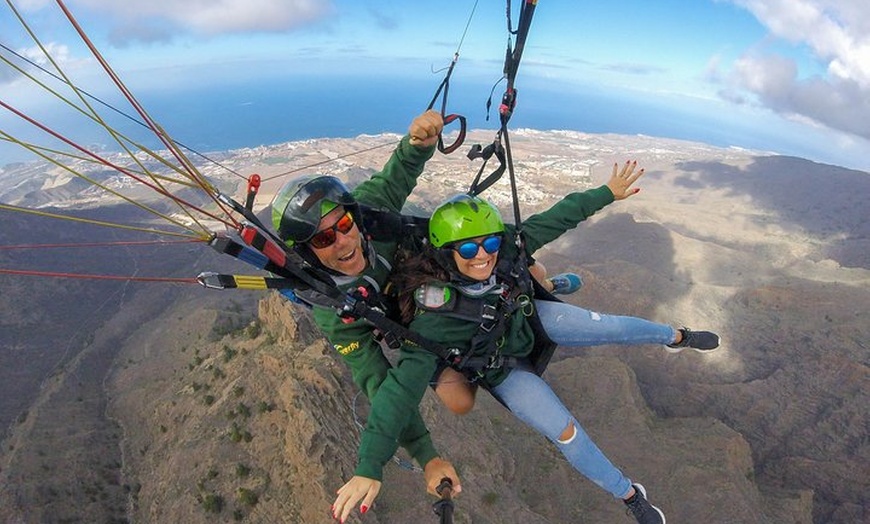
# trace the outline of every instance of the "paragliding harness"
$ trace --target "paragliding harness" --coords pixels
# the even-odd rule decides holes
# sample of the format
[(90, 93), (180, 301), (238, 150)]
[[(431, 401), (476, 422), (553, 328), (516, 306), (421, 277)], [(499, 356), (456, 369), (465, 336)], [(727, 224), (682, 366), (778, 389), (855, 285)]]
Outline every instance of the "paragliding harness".
[[(523, 369), (542, 375), (556, 347), (543, 329), (534, 303), (535, 299), (556, 300), (539, 285), (529, 274), (527, 257), (521, 254), (513, 259), (503, 259), (498, 262), (495, 271), (497, 281), (506, 285), (495, 285), (491, 292), (482, 295), (471, 296), (452, 286), (445, 296), (450, 298), (427, 305), (422, 300), (417, 301), (417, 307), (429, 314), (443, 315), (447, 317), (478, 324), (477, 328), (465, 350), (449, 356), (445, 363), (464, 374), (472, 383), (480, 381), (488, 370), (515, 368)], [(502, 354), (502, 348), (505, 342), (505, 334), (519, 312), (529, 322), (533, 332), (535, 345), (527, 357), (516, 357)], [(483, 298), (488, 294), (501, 292), (495, 304)]]

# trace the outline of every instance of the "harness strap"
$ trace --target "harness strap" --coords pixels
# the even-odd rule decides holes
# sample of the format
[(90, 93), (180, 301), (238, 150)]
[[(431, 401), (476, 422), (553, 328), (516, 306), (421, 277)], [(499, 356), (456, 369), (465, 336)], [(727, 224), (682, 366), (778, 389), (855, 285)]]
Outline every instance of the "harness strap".
[[(478, 195), (498, 181), (504, 173), (506, 168), (504, 148), (498, 138), (486, 148), (482, 148), (478, 143), (472, 146), (467, 155), (470, 160), (474, 160), (479, 158), (483, 158), (483, 163), (480, 168), (468, 191), (469, 195)], [(493, 171), (482, 181), (479, 181), (488, 161), (494, 154), (499, 161), (499, 166)]]
[(281, 290), (294, 288), (294, 283), (291, 279), (271, 277), (266, 277), (255, 275), (241, 275), (221, 274), (214, 272), (202, 272), (196, 278), (197, 282), (207, 288), (214, 289), (231, 289), (235, 288), (244, 289), (276, 289)]
[[(307, 283), (274, 262), (261, 252), (251, 247), (247, 246), (224, 234), (217, 234), (210, 241), (208, 245), (220, 253), (230, 255), (251, 265), (277, 275), (287, 281), (287, 286), (281, 288), (291, 288), (301, 290), (307, 290), (311, 288)], [(206, 287), (216, 288), (221, 279), (207, 278), (200, 281)], [(228, 286), (220, 286), (224, 288)]]
[(358, 204), (362, 212), (363, 220), (363, 225), (366, 235), (379, 240), (386, 240), (395, 241), (407, 247), (422, 249), (423, 242), (428, 236), (428, 228), (429, 218), (402, 214), (387, 210), (379, 209), (362, 204)]

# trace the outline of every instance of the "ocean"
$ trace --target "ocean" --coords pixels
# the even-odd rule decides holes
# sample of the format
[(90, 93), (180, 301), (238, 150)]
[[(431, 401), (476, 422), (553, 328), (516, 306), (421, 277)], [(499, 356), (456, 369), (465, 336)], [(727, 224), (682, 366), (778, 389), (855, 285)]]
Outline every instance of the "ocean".
[[(240, 81), (227, 85), (136, 93), (140, 102), (174, 139), (202, 153), (314, 138), (331, 137), (339, 138), (388, 132), (404, 133), (413, 117), (426, 109), (441, 79), (435, 75), (427, 80), (378, 77), (364, 78), (338, 75), (326, 77), (291, 76), (269, 80)], [(837, 164), (829, 147), (802, 135), (792, 136), (778, 128), (734, 114), (704, 110), (703, 105), (686, 105), (598, 88), (558, 88), (561, 84), (530, 80), (525, 86), (519, 77), (517, 102), (510, 128), (561, 129), (595, 133), (637, 134), (702, 142), (721, 147), (735, 146), (809, 158)], [(491, 109), (487, 112), (486, 103), (494, 84), (474, 83), (454, 79), (450, 87), (447, 112), (465, 114), (471, 129), (498, 129), (497, 109), (505, 84), (495, 85)], [(58, 112), (46, 111), (56, 122), (57, 129), (76, 142), (89, 148), (101, 148), (112, 142), (105, 132), (78, 116), (58, 117)], [(14, 144), (0, 142), (0, 164), (32, 159), (34, 155)], [(143, 141), (149, 147), (160, 147), (144, 129), (122, 118), (116, 124), (122, 132)], [(135, 114), (125, 100), (106, 100), (128, 114)], [(7, 115), (2, 115), (0, 129), (7, 131)]]
[[(180, 92), (146, 99), (157, 118), (175, 138), (198, 149), (219, 150), (319, 137), (346, 137), (387, 132), (404, 133), (413, 117), (425, 110), (431, 100), (440, 78), (430, 83), (389, 79), (336, 78), (215, 88), (207, 92)], [(735, 138), (714, 122), (706, 122), (686, 112), (682, 113), (593, 91), (562, 93), (539, 87), (518, 90), (518, 101), (510, 124), (511, 128), (562, 129), (599, 133), (642, 134), (699, 141), (722, 146), (732, 145)], [(465, 115), (470, 129), (498, 129), (497, 108), (504, 90), (503, 82), (496, 87), (490, 111), (485, 106), (493, 85), (450, 85), (447, 112)]]

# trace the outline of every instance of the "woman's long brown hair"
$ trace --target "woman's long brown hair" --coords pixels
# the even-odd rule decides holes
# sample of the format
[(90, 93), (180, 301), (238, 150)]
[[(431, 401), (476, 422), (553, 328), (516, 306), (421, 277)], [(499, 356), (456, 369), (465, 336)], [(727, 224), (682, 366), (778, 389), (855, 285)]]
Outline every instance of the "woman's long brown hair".
[(394, 287), (397, 291), (397, 300), (402, 323), (407, 324), (413, 319), (416, 308), (414, 300), (414, 291), (422, 285), (435, 281), (449, 282), (449, 274), (438, 262), (435, 257), (434, 249), (428, 246), (420, 253), (414, 253), (403, 250), (397, 254), (394, 271), (391, 280)]

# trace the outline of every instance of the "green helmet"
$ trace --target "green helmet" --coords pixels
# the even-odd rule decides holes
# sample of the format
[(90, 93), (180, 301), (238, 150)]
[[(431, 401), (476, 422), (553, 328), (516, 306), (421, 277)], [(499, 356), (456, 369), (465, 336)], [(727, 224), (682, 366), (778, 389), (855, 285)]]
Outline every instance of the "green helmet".
[(321, 218), (340, 205), (345, 206), (356, 206), (356, 201), (345, 184), (335, 177), (323, 175), (310, 175), (290, 181), (277, 193), (272, 203), (272, 223), (279, 237), (289, 245), (305, 242), (315, 234)]
[(429, 240), (434, 247), (439, 248), (456, 241), (504, 232), (504, 224), (498, 210), (487, 201), (479, 197), (466, 194), (460, 194), (441, 204), (433, 213), (429, 222)]

